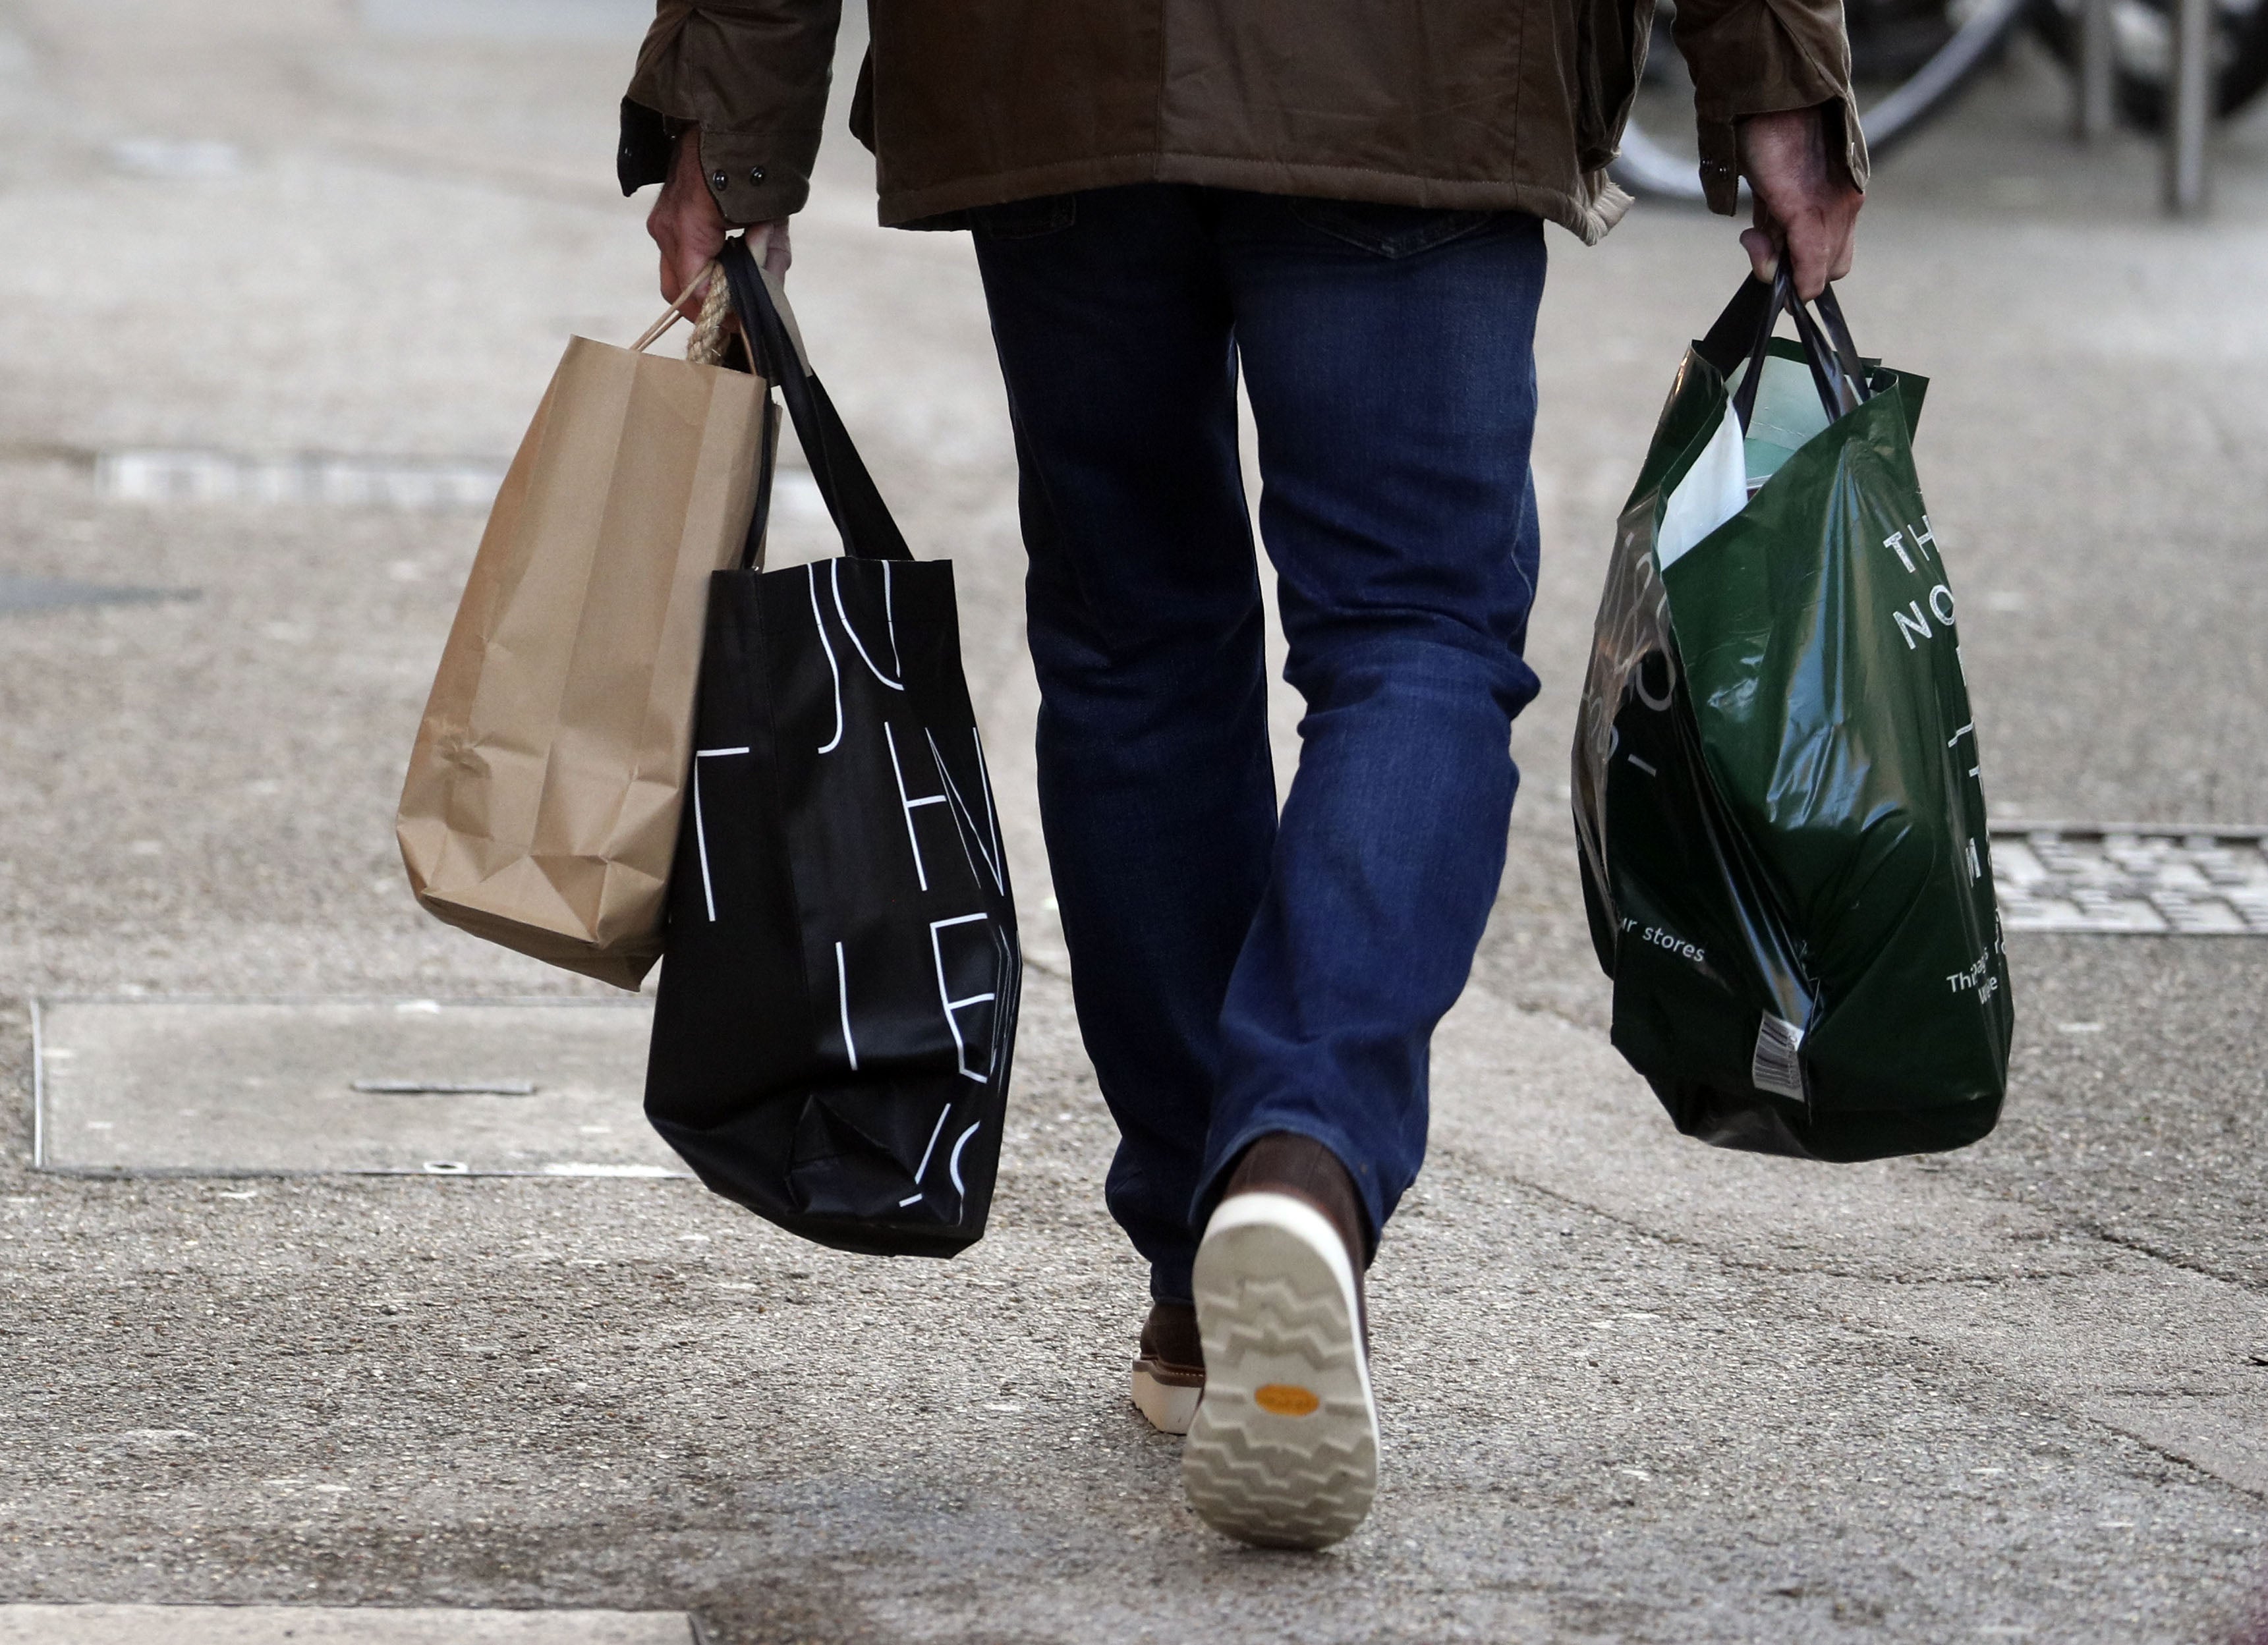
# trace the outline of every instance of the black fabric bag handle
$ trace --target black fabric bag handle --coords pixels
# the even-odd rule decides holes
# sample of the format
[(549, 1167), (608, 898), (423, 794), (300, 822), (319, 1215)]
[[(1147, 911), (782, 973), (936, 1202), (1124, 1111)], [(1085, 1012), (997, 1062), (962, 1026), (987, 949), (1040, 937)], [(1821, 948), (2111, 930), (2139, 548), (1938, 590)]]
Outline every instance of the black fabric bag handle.
[(777, 445), (781, 418), (778, 403), (767, 393), (765, 400), (756, 496), (737, 569), (745, 571), (758, 568), (760, 563), (774, 491)]
[(1867, 399), (1865, 371), (1830, 286), (1816, 299), (1820, 319), (1795, 296), (1785, 258), (1771, 280), (1747, 279), (1699, 345), (1699, 355), (1728, 378), (1744, 359), (1749, 368), (1734, 396), (1734, 408), (1744, 430), (1750, 422), (1771, 337), (1783, 311), (1792, 317), (1822, 406), (1832, 422)]
[[(814, 480), (848, 554), (859, 558), (907, 560), (913, 557), (817, 376), (808, 370), (755, 264), (744, 237), (728, 240), (718, 259), (746, 338), (752, 340), (757, 370), (781, 390)], [(767, 520), (777, 450), (777, 413), (768, 408), (756, 509), (742, 558), (743, 569), (754, 565)]]

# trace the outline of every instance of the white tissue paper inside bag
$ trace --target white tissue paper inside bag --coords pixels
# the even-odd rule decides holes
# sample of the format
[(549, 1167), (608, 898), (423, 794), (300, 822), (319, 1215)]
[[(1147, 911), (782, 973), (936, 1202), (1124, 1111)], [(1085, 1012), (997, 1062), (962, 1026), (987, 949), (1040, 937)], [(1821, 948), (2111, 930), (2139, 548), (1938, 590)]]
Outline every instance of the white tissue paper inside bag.
[(1748, 495), (1742, 432), (1734, 409), (1728, 400), (1719, 429), (1667, 500), (1656, 541), (1656, 565), (1664, 570), (1745, 506)]
[(1666, 502), (1656, 547), (1657, 566), (1665, 569), (1742, 510), (1748, 500), (1794, 452), (1827, 429), (1830, 422), (1807, 365), (1772, 356), (1768, 356), (1749, 425), (1744, 434), (1730, 400), (1747, 372), (1745, 362), (1727, 380), (1728, 400), (1717, 431)]
[[(1830, 422), (1808, 365), (1771, 354), (1765, 359), (1764, 371), (1746, 432), (1745, 452), (1749, 489), (1752, 495), (1795, 452), (1828, 428)], [(1728, 393), (1736, 393), (1748, 369), (1744, 362), (1727, 380)]]

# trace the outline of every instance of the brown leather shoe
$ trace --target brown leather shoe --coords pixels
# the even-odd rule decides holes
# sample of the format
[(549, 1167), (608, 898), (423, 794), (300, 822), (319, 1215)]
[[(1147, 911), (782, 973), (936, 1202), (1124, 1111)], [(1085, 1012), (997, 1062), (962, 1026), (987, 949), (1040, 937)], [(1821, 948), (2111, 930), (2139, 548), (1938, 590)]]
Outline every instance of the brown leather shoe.
[(1359, 1311), (1366, 1351), (1369, 1348), (1364, 1275), (1376, 1251), (1366, 1214), (1349, 1172), (1331, 1149), (1305, 1135), (1278, 1132), (1262, 1136), (1245, 1149), (1232, 1170), (1222, 1197), (1252, 1190), (1282, 1193), (1306, 1202), (1329, 1220), (1352, 1260)]
[(1204, 1392), (1205, 1372), (1196, 1311), (1193, 1304), (1158, 1301), (1153, 1304), (1140, 1335), (1138, 1357), (1133, 1362), (1131, 1395), (1136, 1407), (1160, 1432), (1187, 1435)]

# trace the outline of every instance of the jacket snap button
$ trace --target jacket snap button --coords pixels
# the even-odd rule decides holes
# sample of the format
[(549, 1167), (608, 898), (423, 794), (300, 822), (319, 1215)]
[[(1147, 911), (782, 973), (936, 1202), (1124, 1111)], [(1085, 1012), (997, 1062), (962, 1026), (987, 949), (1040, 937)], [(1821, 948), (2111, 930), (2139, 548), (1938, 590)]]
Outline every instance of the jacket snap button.
[(764, 181), (766, 174), (765, 169), (761, 166), (751, 168), (749, 174), (749, 180), (752, 185), (760, 185)]
[(710, 180), (712, 190), (722, 193), (728, 186), (728, 178), (726, 173), (720, 169), (711, 173)]

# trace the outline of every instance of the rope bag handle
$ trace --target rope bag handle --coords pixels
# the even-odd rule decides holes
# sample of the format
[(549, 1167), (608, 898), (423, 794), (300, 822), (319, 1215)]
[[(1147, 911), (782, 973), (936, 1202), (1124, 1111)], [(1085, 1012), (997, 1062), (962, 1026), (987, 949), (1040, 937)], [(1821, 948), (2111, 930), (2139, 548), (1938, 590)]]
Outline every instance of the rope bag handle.
[(688, 342), (685, 358), (695, 364), (722, 365), (731, 339), (724, 327), (733, 311), (730, 290), (716, 261), (705, 264), (668, 310), (630, 345), (631, 352), (644, 352), (684, 316), (681, 305), (705, 285), (700, 312)]

